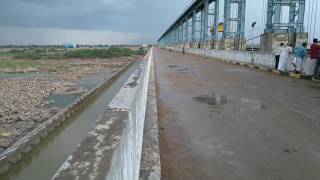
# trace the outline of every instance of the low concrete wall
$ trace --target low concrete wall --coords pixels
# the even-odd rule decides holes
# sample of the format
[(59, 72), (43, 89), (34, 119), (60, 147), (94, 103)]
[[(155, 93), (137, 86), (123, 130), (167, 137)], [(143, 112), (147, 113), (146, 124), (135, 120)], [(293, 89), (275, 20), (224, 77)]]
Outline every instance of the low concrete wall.
[(144, 129), (143, 145), (142, 152), (141, 164), (140, 173), (140, 180), (161, 180), (161, 170), (160, 155), (159, 132), (158, 124), (157, 103), (157, 98), (155, 80), (155, 65), (152, 60), (150, 71), (148, 94), (146, 114)]
[(153, 49), (151, 49), (137, 70), (131, 75), (123, 88), (119, 92), (109, 105), (104, 115), (92, 128), (85, 139), (78, 147), (57, 172), (52, 179), (56, 180), (73, 179), (85, 179), (98, 180), (102, 179), (115, 180), (139, 180), (140, 163), (142, 151), (143, 133), (145, 118), (150, 67), (152, 59)]
[(108, 80), (95, 87), (95, 88), (87, 92), (83, 95), (74, 101), (68, 106), (35, 129), (29, 133), (9, 148), (0, 154), (0, 175), (6, 173), (10, 169), (10, 165), (17, 162), (21, 159), (23, 155), (29, 153), (32, 149), (34, 147), (38, 144), (52, 132), (70, 117), (75, 113), (85, 106), (87, 103), (91, 101), (97, 97), (118, 78), (124, 72), (134, 63), (132, 62), (123, 69), (119, 71)]
[[(208, 49), (186, 48), (185, 51), (186, 53), (204, 56), (207, 57), (218, 59), (222, 59), (231, 61), (235, 61), (241, 63), (253, 64), (259, 66), (264, 66), (268, 68), (274, 68), (275, 66), (275, 59), (274, 55), (270, 53), (266, 53), (254, 52), (254, 53), (243, 51), (232, 51), (222, 50)], [(311, 64), (310, 59), (309, 57), (304, 60), (303, 67), (303, 71), (301, 71), (305, 74), (310, 75), (310, 71), (309, 73), (308, 71)], [(292, 55), (289, 57), (289, 61), (287, 65), (287, 70), (289, 71), (293, 71), (294, 69), (293, 65), (292, 65), (294, 58)], [(167, 49), (171, 49), (175, 51), (182, 52), (182, 48), (172, 47), (166, 47)]]

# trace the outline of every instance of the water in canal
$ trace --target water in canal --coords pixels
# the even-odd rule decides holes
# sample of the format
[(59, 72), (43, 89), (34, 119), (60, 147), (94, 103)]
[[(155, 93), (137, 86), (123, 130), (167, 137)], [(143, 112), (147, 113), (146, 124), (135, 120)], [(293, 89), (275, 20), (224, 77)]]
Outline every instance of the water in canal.
[(82, 110), (82, 111), (75, 115), (63, 125), (55, 130), (50, 136), (44, 140), (27, 155), (23, 157), (22, 161), (18, 162), (17, 164), (12, 166), (9, 172), (3, 176), (0, 176), (0, 180), (45, 180), (50, 179), (64, 162), (70, 154), (74, 151), (76, 147), (85, 137), (89, 128), (93, 123), (96, 120), (102, 115), (105, 110), (107, 105), (117, 93), (133, 71), (137, 68), (138, 64), (136, 63), (128, 69), (120, 78), (97, 99)]

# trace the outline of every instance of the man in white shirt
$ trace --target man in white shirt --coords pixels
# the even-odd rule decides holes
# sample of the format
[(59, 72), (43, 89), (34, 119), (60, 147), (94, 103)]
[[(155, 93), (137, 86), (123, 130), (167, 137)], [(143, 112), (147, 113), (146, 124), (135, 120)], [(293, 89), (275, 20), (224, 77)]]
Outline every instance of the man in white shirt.
[(275, 65), (275, 69), (278, 69), (279, 62), (280, 58), (280, 54), (283, 52), (284, 48), (284, 43), (280, 43), (280, 44), (279, 48), (278, 46), (275, 52), (275, 58), (276, 62)]

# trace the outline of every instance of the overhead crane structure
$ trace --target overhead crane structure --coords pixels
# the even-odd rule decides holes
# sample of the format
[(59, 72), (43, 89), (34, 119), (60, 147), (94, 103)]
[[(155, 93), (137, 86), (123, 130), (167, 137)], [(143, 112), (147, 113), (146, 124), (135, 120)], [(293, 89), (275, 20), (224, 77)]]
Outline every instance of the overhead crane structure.
[[(194, 47), (203, 47), (206, 45), (208, 45), (215, 49), (215, 43), (219, 45), (218, 40), (219, 31), (218, 33), (219, 15), (219, 0), (193, 0), (185, 10), (174, 22), (160, 38), (158, 41), (159, 44), (164, 45), (178, 45)], [(224, 29), (222, 35), (222, 40), (230, 38), (239, 37), (239, 39), (244, 39), (245, 17), (245, 12), (246, 0), (224, 0)], [(230, 11), (234, 7), (236, 13), (233, 17), (234, 12)], [(235, 24), (236, 28), (235, 29), (231, 28), (231, 24)]]
[[(280, 43), (284, 43), (287, 45), (297, 46), (303, 43), (308, 41), (308, 34), (305, 30), (304, 26), (305, 12), (306, 0), (267, 0), (267, 8), (266, 25), (265, 32), (260, 39), (260, 51), (269, 52), (275, 52)], [(283, 15), (290, 15), (287, 17)]]
[[(305, 8), (306, 0), (268, 0), (267, 9), (267, 19), (265, 32), (268, 33), (285, 33), (289, 32), (293, 33), (294, 32), (299, 33), (304, 32), (304, 22)], [(281, 17), (284, 12), (284, 7), (289, 7), (289, 19), (288, 19), (284, 22), (281, 21)]]
[[(246, 43), (245, 30), (245, 24), (246, 0), (193, 0), (183, 12), (165, 32), (158, 41), (158, 45), (168, 46), (172, 46), (196, 48), (207, 48), (233, 50), (245, 50)], [(287, 44), (298, 45), (308, 40), (308, 33), (305, 32), (304, 24), (305, 8), (306, 0), (267, 0), (266, 25), (265, 31), (260, 38), (260, 51), (267, 52), (274, 52), (278, 45), (282, 42)], [(219, 18), (219, 4), (224, 2), (223, 15), (223, 20)], [(220, 35), (218, 30), (219, 20), (221, 20), (223, 27), (223, 31)], [(286, 14), (290, 15), (288, 19), (283, 18)], [(285, 11), (289, 8), (289, 12)]]

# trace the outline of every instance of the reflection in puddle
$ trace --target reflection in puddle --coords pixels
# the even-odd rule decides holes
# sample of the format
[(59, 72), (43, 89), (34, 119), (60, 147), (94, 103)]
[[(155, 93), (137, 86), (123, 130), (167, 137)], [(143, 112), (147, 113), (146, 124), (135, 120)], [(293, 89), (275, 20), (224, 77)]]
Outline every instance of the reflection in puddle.
[(213, 93), (210, 95), (203, 95), (196, 97), (192, 98), (196, 101), (201, 103), (205, 103), (209, 105), (223, 105), (228, 103), (228, 99), (227, 96), (222, 95)]

